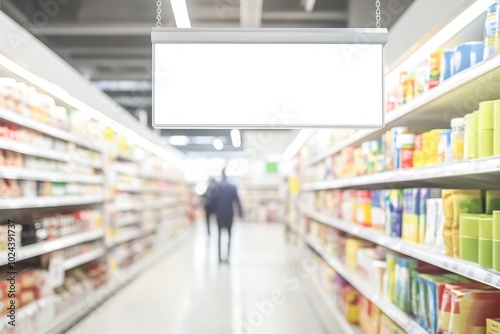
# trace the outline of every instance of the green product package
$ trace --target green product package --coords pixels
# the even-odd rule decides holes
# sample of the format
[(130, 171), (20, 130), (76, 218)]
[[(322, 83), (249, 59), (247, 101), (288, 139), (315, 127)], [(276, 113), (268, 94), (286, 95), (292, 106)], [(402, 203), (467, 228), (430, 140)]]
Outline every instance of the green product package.
[(492, 242), (493, 234), (493, 215), (481, 215), (479, 223), (479, 252), (478, 256), (479, 264), (483, 267), (488, 268), (492, 268), (493, 262), (493, 240)]
[(460, 223), (459, 227), (460, 231), (460, 258), (465, 260), (470, 261), (477, 263), (479, 260), (479, 227), (480, 215), (468, 214), (460, 214), (459, 219)]
[(481, 192), (480, 190), (452, 190), (453, 215), (452, 222), (453, 220), (452, 231), (453, 256), (458, 258), (460, 255), (460, 213), (483, 214), (483, 206)]
[(500, 210), (500, 191), (498, 190), (488, 190), (486, 193), (486, 207), (485, 214), (489, 215), (493, 215), (493, 211)]

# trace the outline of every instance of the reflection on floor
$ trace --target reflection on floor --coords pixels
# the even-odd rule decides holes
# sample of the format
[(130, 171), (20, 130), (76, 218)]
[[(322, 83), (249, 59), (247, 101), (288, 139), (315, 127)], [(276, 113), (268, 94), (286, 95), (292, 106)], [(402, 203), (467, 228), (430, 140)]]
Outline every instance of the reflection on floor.
[(285, 242), (283, 225), (238, 223), (234, 227), (231, 260), (230, 265), (218, 263), (216, 232), (209, 240), (204, 224), (197, 226), (191, 238), (172, 252), (76, 326), (68, 333), (75, 334), (99, 333), (142, 334), (166, 333), (171, 334), (315, 334), (342, 333), (337, 329), (325, 328), (308, 297), (305, 285), (293, 272), (298, 260), (293, 251)]

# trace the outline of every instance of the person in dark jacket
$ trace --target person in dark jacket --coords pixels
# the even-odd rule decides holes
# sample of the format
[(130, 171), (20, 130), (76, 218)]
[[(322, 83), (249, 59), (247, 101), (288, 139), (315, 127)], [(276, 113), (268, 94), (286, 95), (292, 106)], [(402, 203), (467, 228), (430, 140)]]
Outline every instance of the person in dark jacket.
[(235, 213), (234, 210), (234, 206), (236, 206), (239, 217), (242, 217), (242, 209), (236, 187), (228, 182), (225, 170), (222, 171), (222, 180), (215, 184), (212, 197), (211, 198), (211, 202), (213, 210), (216, 215), (219, 235), (218, 239), (219, 261), (222, 262), (221, 249), (221, 233), (223, 229), (226, 229), (228, 233), (228, 252), (226, 261), (228, 264), (229, 260), (231, 237), (231, 231)]
[(210, 217), (214, 212), (213, 207), (213, 203), (212, 199), (215, 188), (215, 180), (212, 178), (209, 179), (209, 184), (205, 193), (203, 196), (204, 198), (204, 208), (206, 217), (207, 231), (209, 237), (210, 235)]

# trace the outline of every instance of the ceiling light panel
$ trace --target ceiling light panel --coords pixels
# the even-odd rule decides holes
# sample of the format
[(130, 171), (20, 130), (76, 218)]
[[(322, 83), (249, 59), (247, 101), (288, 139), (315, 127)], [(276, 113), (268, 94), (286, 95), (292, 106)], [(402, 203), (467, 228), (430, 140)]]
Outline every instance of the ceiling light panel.
[(262, 6), (263, 0), (240, 0), (240, 26), (243, 28), (260, 28), (262, 21)]

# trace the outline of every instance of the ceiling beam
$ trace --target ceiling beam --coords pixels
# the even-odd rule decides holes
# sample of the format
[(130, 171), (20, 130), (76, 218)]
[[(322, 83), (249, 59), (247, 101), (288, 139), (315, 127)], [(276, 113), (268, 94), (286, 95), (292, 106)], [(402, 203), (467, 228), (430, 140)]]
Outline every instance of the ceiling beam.
[(37, 35), (54, 36), (136, 36), (151, 35), (151, 28), (150, 24), (111, 24), (99, 25), (91, 24), (69, 23), (63, 24), (50, 24), (43, 27), (36, 28), (33, 32)]
[(84, 67), (104, 66), (113, 68), (132, 67), (137, 67), (144, 66), (144, 68), (151, 65), (151, 58), (133, 59), (128, 58), (126, 59), (121, 59), (99, 58), (77, 59), (72, 58), (68, 60), (73, 66), (80, 67)]

